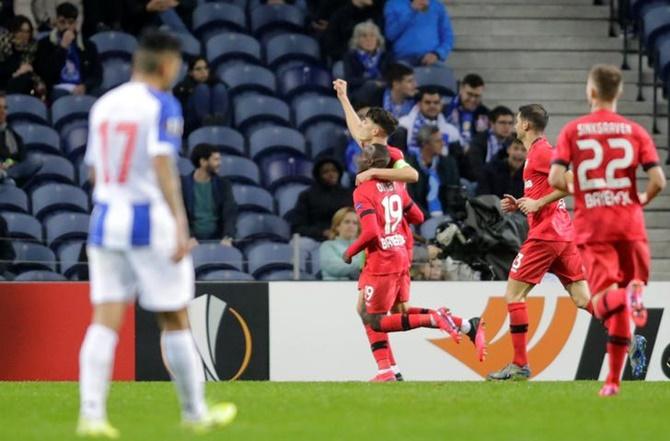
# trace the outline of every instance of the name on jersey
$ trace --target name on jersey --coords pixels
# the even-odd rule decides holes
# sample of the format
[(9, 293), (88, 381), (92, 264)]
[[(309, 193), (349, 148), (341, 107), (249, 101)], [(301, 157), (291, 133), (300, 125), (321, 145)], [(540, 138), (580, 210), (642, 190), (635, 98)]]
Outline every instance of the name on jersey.
[(619, 191), (615, 192), (611, 190), (604, 190), (591, 193), (586, 193), (584, 196), (586, 208), (589, 209), (599, 207), (624, 206), (634, 204), (628, 191)]
[(377, 182), (376, 185), (379, 192), (387, 192), (394, 191), (394, 186), (392, 182)]
[(593, 123), (582, 123), (577, 125), (578, 135), (579, 137), (587, 135), (613, 134), (618, 135), (632, 135), (632, 127), (630, 124), (621, 122), (595, 122)]
[(383, 237), (380, 240), (382, 250), (386, 250), (393, 247), (405, 246), (406, 242), (404, 236), (396, 234), (391, 236)]

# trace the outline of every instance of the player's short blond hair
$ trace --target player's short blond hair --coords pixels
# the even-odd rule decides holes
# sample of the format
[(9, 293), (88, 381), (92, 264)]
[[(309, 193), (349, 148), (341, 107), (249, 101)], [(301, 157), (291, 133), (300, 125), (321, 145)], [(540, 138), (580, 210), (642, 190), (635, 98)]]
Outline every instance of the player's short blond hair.
[(605, 101), (612, 101), (616, 99), (622, 87), (623, 77), (621, 70), (617, 66), (604, 64), (599, 64), (592, 67), (590, 71), (589, 76), (599, 98)]
[[(347, 215), (351, 213), (356, 214), (355, 210), (351, 207), (343, 207), (338, 209), (333, 216), (331, 226), (332, 237), (337, 237), (338, 233), (337, 229), (344, 220)], [(358, 224), (358, 228), (357, 237), (360, 233), (360, 221)]]

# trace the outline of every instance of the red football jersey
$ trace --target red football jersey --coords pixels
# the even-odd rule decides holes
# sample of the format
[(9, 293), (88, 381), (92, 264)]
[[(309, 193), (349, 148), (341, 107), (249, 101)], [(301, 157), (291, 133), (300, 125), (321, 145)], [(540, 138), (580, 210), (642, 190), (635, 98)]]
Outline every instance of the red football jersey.
[(403, 151), (395, 147), (388, 145), (387, 144), (387, 149), (389, 153), (390, 157), (389, 168), (393, 168), (396, 162), (400, 160), (404, 160), (404, 156)]
[[(528, 239), (536, 239), (550, 241), (564, 241), (571, 242), (574, 238), (574, 229), (563, 198), (545, 206), (537, 212), (528, 215), (529, 232)], [(540, 199), (552, 193), (554, 189), (549, 185), (548, 178), (552, 156), (552, 147), (545, 138), (539, 138), (534, 142), (529, 150), (523, 172), (524, 186), (524, 196), (533, 199)]]
[(575, 221), (578, 243), (642, 240), (646, 239), (643, 211), (638, 199), (636, 181), (636, 170), (639, 164), (646, 170), (658, 164), (659, 158), (653, 141), (646, 131), (636, 123), (608, 110), (600, 110), (571, 121), (562, 129), (554, 155), (553, 162), (567, 166), (571, 163), (574, 175)]
[[(406, 245), (408, 252), (409, 266), (411, 267), (412, 260), (413, 254), (413, 246), (414, 242), (413, 233), (409, 223), (404, 217), (400, 227), (401, 229), (401, 233), (405, 236), (407, 241)], [(404, 156), (403, 151), (393, 146), (387, 145), (387, 149), (389, 153), (391, 159), (388, 166), (389, 168), (393, 168), (398, 161), (404, 160)]]
[(409, 266), (407, 247), (408, 240), (400, 226), (405, 218), (412, 223), (419, 223), (423, 221), (423, 215), (421, 211), (412, 201), (408, 195), (404, 185), (400, 183), (371, 180), (358, 186), (354, 192), (354, 205), (361, 222), (361, 233), (359, 237), (347, 250), (347, 255), (353, 256), (365, 249), (367, 253), (364, 271), (369, 274), (387, 274), (405, 272)]

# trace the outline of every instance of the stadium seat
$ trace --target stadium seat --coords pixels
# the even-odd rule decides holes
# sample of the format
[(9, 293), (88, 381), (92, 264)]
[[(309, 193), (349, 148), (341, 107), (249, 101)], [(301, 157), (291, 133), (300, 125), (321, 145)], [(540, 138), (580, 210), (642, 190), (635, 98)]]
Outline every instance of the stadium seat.
[(268, 161), (264, 164), (263, 169), (264, 185), (272, 191), (276, 188), (284, 184), (291, 182), (296, 182), (306, 184), (311, 184), (312, 180), (312, 176), (313, 163), (305, 159), (296, 157), (285, 159), (281, 158), (276, 160)]
[(311, 274), (317, 278), (321, 278), (320, 263), (320, 253), (318, 248), (317, 248), (309, 252), (310, 258), (310, 270)]
[(261, 59), (261, 47), (259, 42), (251, 36), (243, 34), (230, 32), (217, 35), (209, 39), (205, 45), (206, 49), (207, 58), (210, 65), (211, 72), (220, 77), (225, 70), (233, 65), (248, 64), (262, 64)]
[[(249, 271), (255, 278), (270, 270), (285, 269), (293, 269), (293, 262), (294, 250), (292, 246), (288, 244), (278, 243), (263, 243), (252, 247), (247, 252)], [(306, 271), (307, 263), (307, 254), (303, 252), (300, 259), (300, 267), (301, 271)]]
[(250, 20), (252, 33), (260, 38), (269, 37), (281, 32), (304, 32), (305, 16), (303, 11), (293, 5), (265, 5), (254, 8), (251, 12)]
[(339, 157), (343, 157), (348, 143), (347, 130), (344, 126), (338, 123), (334, 123), (329, 121), (323, 121), (311, 125), (306, 129), (305, 134), (310, 150), (310, 156), (314, 159), (324, 155)]
[(53, 271), (37, 270), (32, 270), (30, 271), (23, 272), (16, 277), (13, 281), (20, 282), (63, 282), (68, 280), (62, 275)]
[(266, 190), (256, 186), (236, 184), (233, 187), (233, 195), (240, 211), (255, 211), (269, 213), (274, 213), (274, 199), (270, 193)]
[(52, 155), (40, 155), (42, 164), (40, 169), (32, 178), (29, 185), (29, 189), (32, 189), (46, 182), (56, 182), (68, 184), (74, 184), (76, 176), (74, 167), (70, 161), (60, 156)]
[(670, 33), (663, 35), (657, 39), (656, 46), (655, 67), (658, 77), (659, 78), (666, 81), (670, 80)]
[(193, 10), (192, 17), (192, 27), (195, 34), (203, 41), (207, 41), (213, 36), (219, 34), (224, 34), (230, 32), (243, 32), (247, 29), (246, 22), (245, 10), (233, 4), (217, 2), (212, 2), (199, 5)]
[[(262, 274), (258, 279), (262, 281), (294, 281), (294, 274), (293, 270), (273, 270)], [(306, 272), (300, 271), (298, 280), (305, 281), (312, 281), (316, 280), (314, 276)]]
[(278, 86), (279, 92), (285, 99), (290, 100), (301, 94), (309, 93), (316, 94), (332, 94), (332, 79), (329, 72), (319, 66), (307, 66), (294, 67), (283, 71), (278, 77)]
[(54, 252), (45, 246), (40, 244), (25, 242), (17, 242), (13, 244), (16, 257), (12, 265), (13, 270), (18, 273), (33, 270), (39, 270), (56, 271), (56, 260)]
[(309, 269), (311, 274), (316, 275), (320, 272), (320, 261), (319, 250), (321, 243), (308, 237), (302, 236), (294, 236), (290, 242), (290, 246), (296, 246), (296, 242), (300, 250), (308, 257), (309, 263)]
[(309, 187), (309, 185), (302, 183), (292, 182), (280, 186), (275, 190), (274, 195), (278, 205), (278, 213), (282, 218), (286, 218), (286, 216), (290, 211), (294, 209), (298, 198), (299, 194)]
[(13, 185), (0, 184), (0, 211), (11, 211), (24, 213), (28, 213), (28, 198), (25, 192), (21, 189)]
[(66, 243), (75, 240), (84, 240), (88, 237), (89, 221), (89, 215), (82, 213), (66, 212), (53, 215), (44, 221), (46, 244), (52, 249), (57, 251)]
[(46, 105), (41, 101), (33, 96), (20, 94), (11, 94), (6, 96), (7, 112), (7, 119), (10, 124), (33, 123), (48, 125), (48, 115)]
[(254, 162), (247, 158), (231, 156), (223, 156), (219, 170), (219, 174), (226, 177), (234, 182), (257, 185), (260, 185), (260, 174), (258, 166)]
[(188, 137), (188, 141), (189, 155), (193, 148), (199, 144), (210, 144), (216, 146), (221, 152), (226, 154), (245, 155), (245, 141), (243, 135), (231, 128), (222, 126), (207, 126), (194, 130)]
[(190, 159), (182, 157), (178, 157), (177, 161), (177, 165), (178, 171), (181, 176), (183, 176), (191, 174), (194, 170), (195, 169)]
[(269, 39), (265, 47), (265, 63), (278, 72), (280, 72), (287, 67), (287, 63), (312, 64), (319, 64), (321, 59), (319, 43), (314, 38), (300, 34), (280, 34)]
[(219, 243), (209, 243), (205, 244), (200, 244), (193, 249), (192, 253), (196, 275), (200, 275), (209, 271), (225, 269), (231, 269), (239, 271), (243, 271), (243, 255), (238, 249), (233, 247), (220, 245)]
[(234, 101), (234, 118), (236, 127), (243, 132), (247, 132), (256, 127), (277, 124), (287, 126), (291, 126), (290, 115), (290, 108), (285, 102), (277, 98), (259, 95), (251, 95), (239, 97)]
[(276, 80), (274, 74), (268, 69), (258, 66), (244, 64), (240, 65), (235, 65), (227, 67), (220, 73), (219, 78), (229, 87), (229, 93), (233, 95), (251, 91), (265, 94), (274, 95), (276, 92)]
[(103, 77), (101, 87), (101, 92), (105, 92), (122, 84), (130, 80), (132, 69), (130, 63), (117, 60), (113, 60), (103, 64)]
[(24, 124), (12, 127), (20, 135), (27, 150), (35, 152), (41, 152), (50, 154), (61, 155), (62, 151), (60, 147), (60, 138), (57, 132), (53, 129), (49, 127), (35, 124), (22, 125)]
[(247, 273), (239, 271), (233, 270), (216, 270), (197, 276), (197, 281), (208, 281), (212, 282), (221, 281), (255, 281), (254, 277)]
[(446, 215), (444, 216), (436, 217), (432, 217), (426, 220), (420, 227), (420, 232), (421, 236), (428, 240), (431, 240), (435, 238), (436, 232), (437, 227), (444, 222), (451, 221), (451, 217)]
[(70, 129), (67, 133), (63, 138), (63, 150), (65, 154), (71, 161), (75, 161), (84, 155), (86, 148), (88, 137), (88, 126), (84, 126)]
[(58, 257), (60, 268), (60, 273), (70, 280), (86, 280), (88, 272), (88, 263), (80, 261), (82, 247), (85, 246), (85, 241), (74, 241), (59, 248)]
[(182, 54), (187, 62), (192, 59), (196, 58), (202, 54), (202, 50), (200, 41), (191, 35), (187, 33), (181, 32), (169, 32), (180, 41)]
[(305, 157), (307, 153), (305, 140), (302, 134), (296, 130), (286, 127), (272, 126), (268, 126), (253, 131), (249, 136), (250, 156), (254, 161), (259, 162), (261, 158), (271, 156), (278, 154), (286, 154), (294, 156), (301, 156)]
[(53, 103), (51, 108), (52, 116), (52, 124), (55, 129), (62, 133), (65, 131), (63, 127), (70, 123), (83, 121), (87, 125), (88, 115), (90, 110), (96, 98), (89, 95), (68, 95), (58, 99)]
[(344, 64), (342, 60), (335, 62), (332, 67), (332, 75), (334, 79), (344, 79), (345, 76), (344, 71)]
[(33, 214), (37, 219), (42, 220), (48, 215), (58, 211), (72, 211), (86, 213), (90, 213), (90, 207), (87, 194), (80, 188), (73, 185), (61, 184), (48, 184), (41, 186), (33, 191), (31, 195), (32, 207)]
[(340, 104), (336, 98), (330, 97), (300, 97), (294, 101), (293, 106), (295, 114), (295, 124), (298, 129), (304, 132), (310, 125), (323, 121), (327, 121), (345, 124), (344, 114)]
[(30, 215), (21, 213), (9, 212), (4, 212), (0, 215), (6, 220), (9, 237), (17, 239), (25, 239), (40, 242), (43, 240), (42, 227), (41, 223), (37, 219)]
[(273, 240), (288, 241), (290, 237), (290, 228), (287, 222), (275, 215), (249, 212), (243, 213), (238, 216), (237, 223), (237, 239), (248, 241), (259, 239), (268, 239)]
[(137, 41), (134, 36), (123, 32), (115, 31), (105, 31), (94, 34), (90, 39), (96, 46), (99, 58), (102, 62), (113, 59), (121, 59), (126, 61), (130, 61), (137, 47)]
[(457, 83), (453, 71), (447, 67), (435, 67), (423, 66), (414, 68), (414, 74), (418, 87), (424, 87), (429, 86), (437, 88), (443, 96), (453, 96), (458, 92)]

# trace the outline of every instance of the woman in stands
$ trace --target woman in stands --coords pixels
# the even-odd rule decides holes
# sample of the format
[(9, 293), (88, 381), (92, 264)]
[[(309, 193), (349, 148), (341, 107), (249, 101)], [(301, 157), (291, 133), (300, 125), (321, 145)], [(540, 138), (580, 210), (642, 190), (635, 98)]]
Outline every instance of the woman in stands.
[(352, 207), (343, 207), (337, 211), (333, 217), (331, 230), (334, 239), (323, 242), (319, 248), (320, 266), (323, 280), (357, 280), (363, 263), (363, 252), (354, 257), (351, 263), (347, 264), (341, 259), (344, 252), (354, 241), (358, 236), (360, 232), (360, 226), (358, 217)]
[(43, 98), (47, 92), (43, 81), (33, 72), (33, 64), (37, 47), (34, 35), (33, 25), (27, 17), (18, 14), (8, 22), (8, 30), (0, 33), (0, 89), (4, 89), (7, 93), (28, 94)]
[(389, 59), (385, 50), (385, 41), (378, 26), (373, 21), (365, 21), (355, 26), (350, 43), (350, 50), (343, 56), (344, 76), (349, 85), (350, 90), (354, 96), (356, 91), (366, 84), (376, 87), (384, 87), (384, 82), (382, 76), (386, 69)]

